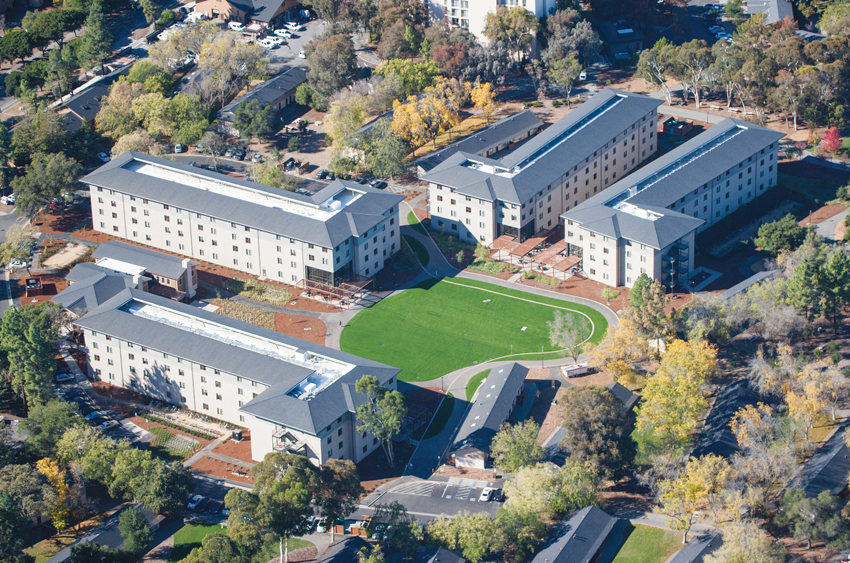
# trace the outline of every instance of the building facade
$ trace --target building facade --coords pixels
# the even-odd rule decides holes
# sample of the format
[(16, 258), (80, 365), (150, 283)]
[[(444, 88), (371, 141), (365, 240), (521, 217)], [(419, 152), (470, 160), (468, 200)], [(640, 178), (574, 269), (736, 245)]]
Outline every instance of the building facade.
[(568, 254), (582, 259), (578, 267), (591, 279), (612, 286), (631, 286), (641, 273), (670, 287), (687, 287), (688, 274), (694, 270), (694, 237), (696, 233), (714, 224), (764, 194), (776, 185), (778, 144), (783, 135), (775, 131), (732, 119), (726, 119), (623, 180), (563, 215)]
[(441, 21), (447, 24), (451, 30), (458, 29), (464, 29), (474, 34), (479, 40), (487, 41), (484, 32), (487, 13), (495, 13), (498, 8), (507, 8), (524, 7), (538, 19), (547, 16), (551, 9), (558, 9), (555, 0), (428, 0), (427, 5), (429, 13), (429, 18), (432, 22)]
[(151, 156), (128, 151), (82, 179), (90, 188), (94, 229), (139, 244), (176, 253), (283, 283), (294, 284), (304, 280), (335, 286), (356, 278), (373, 276), (399, 248), (398, 206), (404, 197), (339, 179), (311, 196), (281, 190)]
[(605, 189), (632, 171), (656, 151), (657, 107), (661, 104), (660, 100), (611, 89), (605, 89), (501, 160), (490, 159), (463, 152), (456, 153), (421, 177), (429, 183), (429, 204), (433, 227), (458, 236), (463, 240), (488, 244), (500, 236), (508, 235), (521, 242), (539, 231), (556, 228), (560, 222), (560, 215)]
[(251, 430), (252, 457), (259, 462), (269, 452), (282, 451), (304, 455), (319, 464), (333, 458), (360, 461), (380, 446), (376, 438), (356, 431), (356, 408), (365, 403), (366, 397), (354, 391), (355, 382), (367, 374), (377, 377), (382, 385), (394, 390), (399, 370), (135, 289), (124, 289), (73, 323), (84, 332), (90, 376)]

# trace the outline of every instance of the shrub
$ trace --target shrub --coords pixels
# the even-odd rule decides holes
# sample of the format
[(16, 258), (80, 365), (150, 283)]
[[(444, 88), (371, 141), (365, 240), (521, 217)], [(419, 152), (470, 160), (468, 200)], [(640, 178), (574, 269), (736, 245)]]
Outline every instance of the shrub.
[(535, 102), (534, 103), (534, 107), (539, 108), (543, 107), (543, 103), (541, 101), (537, 101)]
[(492, 260), (487, 260), (477, 259), (467, 266), (468, 269), (490, 274), (496, 274), (506, 272), (514, 273), (518, 271), (518, 267), (503, 262), (499, 262)]
[(300, 136), (293, 136), (289, 138), (287, 145), (288, 150), (293, 151), (299, 151), (301, 147), (301, 140)]

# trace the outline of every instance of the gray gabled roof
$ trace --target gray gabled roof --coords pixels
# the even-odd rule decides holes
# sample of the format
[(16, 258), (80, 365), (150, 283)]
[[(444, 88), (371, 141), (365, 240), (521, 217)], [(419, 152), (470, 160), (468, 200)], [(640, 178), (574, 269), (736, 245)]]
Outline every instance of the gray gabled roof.
[(276, 14), (281, 7), (285, 2), (285, 0), (252, 0), (253, 10), (248, 16), (251, 20), (261, 22), (268, 23)]
[(702, 563), (705, 556), (713, 552), (723, 544), (722, 537), (718, 532), (714, 534), (707, 534), (694, 537), (678, 552), (667, 561), (667, 563)]
[(589, 563), (600, 549), (618, 520), (597, 507), (589, 506), (580, 510), (567, 520), (560, 523), (550, 532), (550, 538), (545, 546), (533, 559), (531, 563)]
[(473, 449), (488, 453), (493, 438), (510, 415), (515, 399), (521, 391), (529, 370), (516, 362), (499, 367), (492, 368), (478, 389), (474, 402), (470, 407), (452, 446), (452, 452)]
[(600, 204), (585, 206), (591, 199), (569, 211), (563, 213), (560, 217), (580, 223), (583, 228), (596, 233), (613, 238), (621, 237), (659, 249), (663, 249), (701, 226), (704, 220), (688, 216), (678, 212), (652, 206), (642, 207), (661, 216), (657, 219), (650, 220)]
[(257, 100), (263, 106), (270, 105), (289, 92), (295, 90), (298, 86), (306, 81), (306, 70), (296, 67), (286, 70), (262, 83), (244, 95), (238, 98), (220, 110), (219, 116), (229, 121), (233, 120), (237, 108), (241, 103)]
[(79, 317), (94, 309), (126, 289), (137, 286), (132, 277), (126, 274), (105, 269), (92, 263), (82, 263), (75, 266), (66, 277), (72, 284), (50, 300), (59, 304), (69, 311)]
[(502, 119), (483, 129), (461, 140), (451, 144), (414, 162), (425, 171), (430, 170), (457, 152), (462, 152), (480, 155), (533, 130), (542, 127), (543, 124), (530, 109)]
[(329, 547), (321, 557), (315, 563), (359, 563), (359, 553), (361, 549), (366, 549), (370, 554), (372, 549), (371, 545), (361, 537), (357, 536), (352, 536), (340, 540)]
[[(351, 182), (336, 180), (312, 196), (297, 194), (160, 158), (128, 150), (80, 180), (85, 184), (112, 190), (197, 213), (325, 247), (334, 247), (353, 236), (360, 236), (385, 219), (384, 214), (404, 200), (403, 196)], [(132, 171), (127, 167), (137, 163), (150, 164), (189, 176), (200, 177), (280, 197), (315, 208), (338, 193), (347, 190), (364, 194), (326, 221), (212, 192), (204, 192), (177, 182)]]
[(414, 563), (466, 563), (466, 559), (454, 552), (443, 547), (437, 547), (437, 549), (429, 548), (422, 557), (417, 557), (414, 561)]
[[(99, 332), (228, 373), (270, 386), (239, 410), (273, 422), (309, 433), (314, 435), (345, 412), (352, 412), (365, 401), (365, 396), (354, 392), (354, 383), (364, 375), (374, 375), (382, 385), (398, 374), (401, 370), (335, 350), (135, 289), (125, 289), (74, 323), (82, 328)], [(196, 318), (232, 330), (236, 339), (240, 333), (246, 333), (351, 364), (355, 367), (308, 401), (286, 395), (289, 391), (316, 370), (278, 359), (260, 351), (222, 342), (191, 330), (163, 323), (122, 310), (131, 302), (152, 305)]]
[(845, 442), (845, 432), (846, 424), (841, 424), (826, 443), (819, 447), (816, 451), (803, 466), (788, 488), (802, 488), (808, 498), (814, 498), (824, 491), (828, 491), (834, 496), (842, 492), (848, 484), (848, 474), (850, 474), (850, 451)]
[[(99, 245), (91, 256), (99, 259), (108, 258), (124, 262), (142, 267), (148, 272), (169, 278), (176, 279), (184, 275), (186, 268), (183, 263), (183, 259), (167, 254), (117, 241), (107, 241)], [(198, 262), (189, 262), (193, 264)]]
[(623, 403), (625, 410), (630, 410), (640, 397), (618, 382), (605, 385), (609, 390), (609, 391)]
[(763, 13), (767, 14), (766, 24), (773, 24), (781, 21), (787, 17), (794, 20), (792, 3), (788, 0), (750, 0), (746, 5), (747, 14)]
[[(476, 155), (462, 152), (455, 153), (421, 178), (426, 181), (455, 188), (459, 193), (489, 201), (498, 200), (522, 204), (569, 171), (578, 166), (607, 144), (628, 125), (632, 124), (658, 107), (663, 101), (649, 97), (606, 88), (569, 113), (563, 118), (501, 160), (484, 159)], [(520, 171), (512, 176), (495, 174), (462, 165), (468, 160), (506, 168), (521, 167)], [(551, 149), (530, 165), (524, 165), (525, 161), (552, 143)], [(558, 143), (562, 134), (568, 135)]]

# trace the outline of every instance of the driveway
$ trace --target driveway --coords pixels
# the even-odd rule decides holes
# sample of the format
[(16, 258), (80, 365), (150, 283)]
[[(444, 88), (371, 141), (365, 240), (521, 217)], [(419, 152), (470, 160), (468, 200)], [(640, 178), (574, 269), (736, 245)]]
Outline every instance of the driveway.
[(365, 498), (361, 503), (358, 510), (347, 518), (359, 518), (364, 515), (374, 515), (376, 505), (398, 502), (404, 505), (410, 515), (414, 516), (421, 521), (430, 521), (442, 515), (454, 515), (462, 511), (467, 511), (475, 513), (484, 512), (494, 517), (503, 503), (493, 502), (479, 502), (480, 495), (484, 487), (501, 488), (503, 481), (491, 482), (452, 478), (436, 478), (429, 480), (403, 478), (384, 485)]

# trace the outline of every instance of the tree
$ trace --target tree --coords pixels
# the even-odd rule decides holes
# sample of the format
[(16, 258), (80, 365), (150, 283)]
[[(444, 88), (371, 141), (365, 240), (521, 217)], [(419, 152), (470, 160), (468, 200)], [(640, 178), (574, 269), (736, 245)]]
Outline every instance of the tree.
[(830, 127), (827, 131), (820, 145), (821, 148), (827, 152), (834, 155), (838, 153), (842, 150), (842, 140), (836, 127)]
[(134, 492), (135, 498), (153, 512), (158, 513), (175, 513), (182, 509), (186, 499), (194, 489), (194, 483), (190, 470), (179, 464), (174, 464), (170, 468), (162, 459), (155, 459), (144, 481), (139, 482), (139, 486)]
[(588, 340), (592, 332), (589, 319), (583, 315), (569, 312), (555, 310), (554, 320), (548, 322), (550, 341), (553, 347), (571, 357), (576, 361), (584, 343)]
[(850, 260), (842, 249), (836, 249), (829, 257), (820, 269), (820, 274), (817, 279), (819, 291), (822, 297), (821, 308), (823, 318), (827, 319), (831, 318), (837, 332), (838, 318), (841, 311), (850, 301)]
[(664, 287), (657, 279), (646, 285), (643, 278), (639, 277), (630, 292), (631, 307), (627, 311), (626, 316), (637, 331), (654, 340), (656, 344), (666, 336), (670, 325), (664, 311), (669, 301)]
[(781, 219), (768, 223), (762, 225), (759, 229), (758, 234), (755, 240), (755, 245), (765, 251), (775, 255), (782, 250), (794, 250), (802, 243), (805, 238), (805, 229), (797, 224), (797, 222), (793, 215), (789, 213)]
[(302, 3), (316, 11), (316, 13), (319, 19), (329, 24), (334, 24), (338, 22), (340, 15), (341, 3), (336, 0), (308, 0)]
[[(363, 491), (355, 464), (349, 460), (330, 459), (327, 464), (320, 467), (320, 488), (316, 495), (316, 505), (320, 510), (323, 516), (331, 522), (334, 522), (355, 510), (358, 506), (358, 501)], [(334, 538), (334, 529), (331, 525), (331, 543)]]
[(701, 458), (691, 458), (677, 478), (664, 481), (660, 484), (661, 492), (662, 512), (672, 518), (669, 525), (672, 529), (682, 531), (683, 535), (682, 544), (686, 543), (688, 533), (698, 510), (710, 504), (715, 503), (730, 477), (730, 471), (727, 462), (722, 458), (710, 454)]
[(636, 76), (643, 79), (648, 84), (661, 90), (668, 104), (672, 103), (672, 98), (670, 90), (666, 83), (673, 64), (673, 57), (676, 47), (669, 42), (666, 38), (662, 37), (651, 49), (646, 49), (641, 52), (636, 71)]
[(292, 192), (296, 190), (298, 185), (298, 179), (294, 176), (285, 173), (278, 164), (270, 161), (266, 161), (252, 165), (252, 176), (254, 181), (272, 187)]
[(171, 138), (173, 142), (184, 144), (196, 143), (210, 126), (209, 118), (209, 110), (205, 108), (197, 97), (179, 93), (168, 102), (165, 109), (166, 119), (171, 123), (172, 133)]
[(572, 89), (574, 82), (578, 78), (581, 73), (581, 66), (577, 60), (573, 57), (569, 56), (551, 63), (548, 73), (550, 81), (560, 89), (563, 96), (567, 98), (568, 108), (571, 108), (571, 102), (570, 98)]
[[(81, 167), (77, 162), (61, 153), (48, 154), (42, 153), (33, 154), (31, 163), (25, 168), (26, 174), (14, 179), (11, 184), (17, 196), (15, 204), (16, 209), (19, 213), (32, 219), (40, 211), (52, 200), (74, 190), (81, 172)], [(64, 218), (64, 205), (61, 213)]]
[(564, 436), (558, 447), (568, 452), (572, 458), (585, 462), (598, 469), (601, 474), (609, 478), (616, 479), (627, 473), (634, 459), (635, 447), (629, 431), (629, 422), (625, 412), (623, 403), (605, 387), (600, 385), (570, 386), (559, 400), (564, 412), (562, 423)]
[(158, 4), (153, 0), (139, 0), (139, 2), (148, 25), (152, 24), (159, 16), (160, 8)]
[(490, 454), (494, 464), (501, 472), (514, 473), (522, 468), (534, 465), (543, 460), (543, 449), (536, 443), (539, 432), (539, 425), (531, 419), (514, 425), (504, 423), (497, 434), (493, 437), (490, 448)]
[(108, 547), (100, 545), (94, 542), (84, 542), (80, 543), (76, 543), (71, 546), (69, 563), (115, 563), (120, 560), (120, 553)]
[(253, 44), (247, 44), (237, 40), (236, 33), (221, 33), (212, 29), (208, 35), (205, 27), (192, 26), (205, 34), (199, 37), (202, 46), (193, 52), (198, 53), (198, 70), (200, 77), (192, 82), (192, 86), (187, 93), (193, 95), (197, 95), (206, 106), (221, 106), (244, 87), (251, 77), (258, 78), (267, 76), (268, 56), (261, 46)]
[(333, 140), (335, 144), (345, 140), (348, 136), (361, 127), (368, 116), (366, 107), (367, 101), (365, 96), (357, 92), (343, 90), (331, 100), (329, 111), (323, 121), (329, 138)]
[(142, 129), (138, 129), (133, 132), (119, 138), (113, 148), (114, 153), (120, 155), (127, 151), (133, 151), (156, 156), (166, 153), (166, 148), (163, 144), (158, 142), (151, 134)]
[(488, 82), (484, 83), (478, 83), (473, 86), (470, 94), (473, 105), (476, 110), (480, 110), (485, 117), (487, 125), (489, 125), (489, 117), (496, 108), (494, 94), (491, 83)]
[(111, 88), (109, 96), (102, 102), (100, 110), (95, 119), (96, 127), (99, 132), (115, 139), (128, 135), (136, 129), (138, 123), (133, 110), (133, 102), (145, 92), (142, 84), (119, 79)]
[(273, 107), (269, 105), (263, 105), (257, 100), (251, 101), (243, 102), (238, 105), (235, 112), (233, 127), (239, 132), (239, 136), (248, 139), (256, 138), (259, 140), (267, 138), (274, 133), (273, 126), (275, 115)]
[(734, 25), (739, 26), (744, 22), (746, 18), (742, 0), (729, 0), (725, 8), (726, 15), (733, 20)]
[(372, 550), (370, 553), (364, 546), (358, 553), (358, 557), (359, 563), (385, 563), (385, 559), (379, 545), (375, 544), (372, 548)]
[(112, 474), (107, 486), (111, 497), (125, 500), (136, 499), (136, 493), (142, 491), (148, 474), (154, 470), (155, 464), (150, 452), (131, 448), (118, 450), (112, 465)]
[(114, 38), (108, 29), (100, 0), (92, 0), (89, 5), (89, 12), (85, 22), (86, 32), (80, 44), (78, 55), (79, 59), (85, 68), (91, 68), (100, 64), (103, 70), (103, 62), (111, 56)]
[(217, 170), (219, 163), (219, 157), (223, 156), (227, 149), (227, 144), (222, 136), (212, 131), (206, 131), (198, 144), (198, 152), (211, 156), (213, 160), (215, 169)]
[(525, 49), (530, 45), (532, 37), (539, 27), (539, 23), (536, 17), (525, 8), (517, 6), (512, 8), (500, 7), (495, 12), (490, 12), (486, 15), (484, 31), (484, 35), (492, 42), (501, 41), (507, 44), (508, 46), (519, 59), (523, 59)]
[(423, 91), (434, 84), (440, 72), (435, 63), (430, 61), (418, 63), (408, 59), (392, 59), (383, 61), (374, 71), (375, 75), (386, 77), (396, 74), (400, 81), (400, 91), (397, 96), (398, 99), (408, 98), (412, 95)]
[(123, 545), (123, 551), (130, 554), (134, 557), (139, 557), (146, 551), (153, 539), (153, 534), (145, 516), (139, 508), (129, 507), (120, 513), (118, 526), (120, 533), (124, 540)]
[(48, 59), (47, 79), (50, 84), (53, 94), (58, 98), (71, 91), (78, 77), (78, 66), (73, 46), (66, 45), (61, 49), (51, 49)]
[[(0, 495), (6, 495), (11, 498), (20, 517), (30, 523), (38, 517), (48, 512), (52, 506), (55, 498), (55, 492), (46, 479), (29, 464), (9, 465), (0, 469)], [(13, 509), (10, 502), (3, 507), (8, 510)]]
[(781, 544), (771, 537), (754, 521), (748, 522), (727, 524), (720, 529), (723, 541), (719, 548), (704, 557), (704, 563), (750, 562), (755, 563), (785, 563), (787, 554)]
[(0, 245), (0, 263), (6, 265), (11, 261), (28, 262), (30, 255), (30, 248), (28, 244), (37, 237), (35, 229), (28, 225), (22, 226), (18, 224), (13, 224), (7, 232), (6, 241)]
[(59, 334), (60, 309), (54, 304), (45, 303), (35, 307), (30, 307), (8, 310), (0, 323), (0, 348), (5, 352), (9, 363), (8, 374), (16, 393), (31, 407), (43, 407), (51, 392), (50, 386), (55, 363), (54, 355)]
[(780, 503), (781, 509), (776, 518), (777, 523), (788, 526), (792, 530), (794, 538), (798, 540), (806, 541), (807, 548), (811, 550), (813, 540), (822, 539), (830, 540), (845, 526), (841, 514), (841, 507), (839, 501), (828, 491), (822, 491), (816, 498), (808, 498), (804, 490), (795, 488), (787, 489)]
[(0, 493), (0, 560), (12, 563), (31, 563), (34, 559), (22, 553), (26, 543), (26, 536), (31, 526), (31, 521), (21, 515), (16, 501), (8, 492), (4, 491)]
[(135, 121), (143, 126), (152, 135), (156, 137), (170, 137), (173, 133), (173, 124), (168, 116), (168, 110), (169, 100), (161, 94), (155, 93), (147, 93), (139, 96), (132, 101), (132, 110)]
[(400, 175), (404, 172), (408, 151), (403, 142), (398, 139), (393, 133), (392, 123), (388, 120), (381, 120), (368, 130), (362, 137), (359, 142), (364, 154), (364, 165), (375, 177), (391, 177)]
[(700, 92), (702, 87), (708, 79), (707, 74), (708, 69), (714, 62), (711, 50), (705, 41), (695, 39), (680, 46), (677, 51), (676, 68), (682, 79), (683, 84), (693, 95), (696, 107), (700, 108)]
[(25, 30), (7, 30), (2, 38), (0, 38), (0, 58), (10, 62), (20, 59), (22, 60), (30, 55), (33, 49), (33, 39)]
[(400, 432), (404, 417), (407, 413), (403, 395), (397, 391), (391, 390), (381, 386), (377, 378), (370, 375), (365, 375), (356, 382), (355, 389), (357, 393), (365, 394), (369, 402), (358, 407), (356, 415), (358, 423), (357, 431), (361, 433), (369, 433), (374, 435), (381, 443), (390, 466), (394, 465), (392, 438)]
[(60, 531), (66, 529), (70, 523), (70, 511), (68, 505), (70, 498), (70, 489), (65, 478), (65, 471), (59, 467), (58, 461), (48, 458), (43, 458), (36, 463), (36, 468), (38, 472), (44, 475), (56, 493), (54, 502), (49, 511), (48, 514), (54, 527)]
[(310, 69), (307, 75), (310, 86), (323, 97), (328, 98), (333, 94), (349, 84), (357, 69), (356, 56), (350, 35), (339, 33), (322, 36), (310, 42), (305, 49), (305, 52)]
[(313, 514), (312, 502), (313, 492), (318, 486), (319, 479), (316, 468), (303, 456), (271, 452), (265, 456), (264, 461), (251, 468), (251, 475), (257, 481), (253, 493), (257, 496), (256, 511), (250, 517), (262, 531), (273, 534), (279, 538), (280, 561), (288, 563), (288, 553), (289, 539), (307, 526), (309, 516)]
[(467, 511), (462, 511), (450, 519), (446, 518), (440, 518), (430, 523), (428, 527), (428, 532), (432, 540), (449, 549), (461, 550), (463, 557), (473, 563), (477, 563), (490, 554), (498, 547), (499, 541), (497, 523), (486, 513), (471, 514)]
[(111, 479), (114, 465), (118, 452), (129, 448), (129, 442), (125, 441), (114, 443), (98, 430), (87, 425), (79, 424), (69, 428), (63, 432), (54, 449), (56, 456), (62, 465), (66, 467), (77, 464), (81, 467), (87, 478), (105, 486)]
[(289, 138), (287, 145), (287, 150), (294, 152), (298, 152), (301, 148), (301, 137), (296, 135)]
[(37, 109), (35, 114), (31, 120), (22, 122), (16, 127), (12, 137), (11, 146), (11, 157), (14, 161), (16, 166), (21, 167), (30, 164), (33, 155), (40, 153), (52, 154), (57, 153), (63, 153), (71, 157), (80, 154), (86, 155), (90, 148), (83, 145), (75, 146), (85, 140), (85, 135), (91, 135), (85, 132), (88, 128), (82, 128), (77, 132), (69, 132), (63, 117), (42, 105)]
[(590, 367), (608, 372), (615, 381), (628, 381), (634, 376), (632, 364), (645, 357), (648, 349), (648, 342), (635, 331), (628, 319), (623, 319), (616, 325), (608, 325), (604, 339), (597, 344), (590, 342), (584, 345), (584, 350), (587, 355)]
[(600, 482), (598, 472), (586, 463), (568, 458), (563, 467), (559, 468), (551, 463), (541, 463), (534, 466), (520, 469), (513, 478), (505, 483), (504, 489), (505, 495), (511, 499), (510, 505), (514, 509), (536, 513), (546, 518), (553, 518), (557, 515), (590, 505), (598, 504), (597, 493)]
[(496, 520), (499, 533), (497, 537), (500, 541), (499, 548), (506, 553), (506, 560), (520, 562), (529, 558), (546, 538), (547, 533), (546, 526), (539, 514), (530, 511), (520, 510), (507, 506), (499, 509)]
[(716, 368), (716, 349), (705, 341), (688, 343), (677, 339), (669, 345), (655, 374), (649, 378), (643, 392), (643, 400), (637, 411), (637, 422), (636, 427), (639, 432), (652, 431), (656, 436), (674, 444), (684, 443), (699, 421), (703, 412), (709, 407), (700, 387)]

